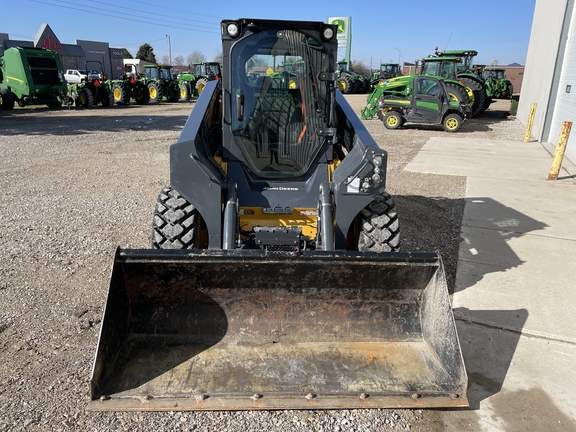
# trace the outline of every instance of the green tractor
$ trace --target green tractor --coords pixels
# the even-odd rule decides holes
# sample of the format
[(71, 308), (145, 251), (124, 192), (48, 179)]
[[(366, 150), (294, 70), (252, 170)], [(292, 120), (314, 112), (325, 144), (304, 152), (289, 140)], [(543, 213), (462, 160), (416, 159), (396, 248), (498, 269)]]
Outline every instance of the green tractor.
[(386, 80), (402, 75), (402, 72), (399, 64), (393, 63), (381, 63), (379, 70), (372, 73), (371, 82), (372, 86), (377, 85), (377, 82), (381, 80)]
[(169, 102), (177, 102), (180, 98), (180, 85), (174, 80), (172, 72), (172, 66), (166, 65), (145, 65), (145, 75), (139, 80), (147, 86), (150, 97), (149, 103), (154, 104), (158, 104), (164, 97)]
[[(78, 83), (68, 85), (68, 93), (70, 97), (75, 102), (76, 106), (91, 108), (100, 104), (104, 107), (108, 107), (114, 105), (114, 97), (110, 81), (107, 74), (103, 72), (102, 62), (96, 61), (87, 61), (85, 65), (88, 79)], [(88, 69), (88, 63), (98, 63), (100, 67), (98, 71)]]
[(0, 59), (0, 96), (2, 108), (8, 110), (13, 109), (16, 102), (20, 107), (45, 104), (51, 107), (58, 107), (69, 103), (67, 92), (67, 87), (62, 68), (60, 57), (57, 52), (47, 49), (22, 47), (18, 46), (6, 49)]
[(466, 87), (470, 89), (474, 95), (474, 101), (472, 105), (472, 115), (474, 116), (486, 110), (491, 104), (493, 95), (490, 88), (486, 86), (485, 78), (477, 73), (477, 68), (473, 65), (473, 61), (478, 52), (474, 50), (460, 50), (438, 51), (436, 47), (435, 58), (440, 59), (456, 58), (456, 72), (458, 80), (464, 83)]
[(111, 81), (112, 90), (115, 103), (119, 105), (128, 105), (133, 98), (137, 104), (142, 105), (148, 104), (150, 100), (150, 94), (147, 86), (140, 81), (141, 76), (137, 72), (133, 73), (132, 71), (138, 71), (137, 66), (133, 64), (124, 64), (124, 73), (119, 79)]
[(456, 132), (460, 129), (463, 122), (470, 116), (471, 108), (467, 103), (455, 101), (450, 97), (444, 80), (439, 77), (414, 75), (403, 81), (407, 85), (403, 87), (398, 86), (395, 92), (383, 93), (379, 100), (377, 107), (377, 115), (383, 122), (385, 127), (389, 129), (397, 129), (407, 122), (425, 124), (441, 125), (446, 132)]
[(499, 99), (511, 99), (514, 92), (514, 89), (512, 84), (505, 75), (505, 69), (494, 67), (485, 67), (483, 70), (482, 75), (486, 81), (486, 87), (490, 89), (494, 98)]
[(180, 87), (180, 99), (190, 100), (193, 97), (199, 96), (202, 92), (207, 82), (214, 80), (218, 80), (221, 76), (221, 68), (219, 62), (197, 62), (192, 65), (194, 67), (186, 72), (180, 73), (178, 79), (178, 83)]
[(356, 93), (368, 93), (370, 86), (370, 80), (362, 75), (349, 70), (349, 64), (345, 61), (340, 61), (337, 65), (337, 85), (340, 91), (345, 94)]

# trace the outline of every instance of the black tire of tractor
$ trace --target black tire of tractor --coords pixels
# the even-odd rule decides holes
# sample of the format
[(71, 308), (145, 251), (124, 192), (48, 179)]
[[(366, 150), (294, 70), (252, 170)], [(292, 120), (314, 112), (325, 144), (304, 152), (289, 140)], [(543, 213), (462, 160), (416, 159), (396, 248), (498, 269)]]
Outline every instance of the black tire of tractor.
[(130, 101), (130, 95), (126, 88), (125, 84), (121, 82), (118, 82), (113, 85), (112, 91), (114, 102), (118, 105), (129, 105)]
[(442, 126), (445, 132), (458, 132), (460, 129), (462, 125), (462, 119), (459, 115), (452, 113), (453, 114), (448, 114), (444, 119), (442, 123)]
[(162, 99), (164, 95), (164, 92), (162, 87), (156, 82), (153, 81), (148, 84), (147, 89), (149, 93), (149, 103), (152, 104), (159, 104)]
[(197, 95), (200, 96), (204, 88), (208, 81), (204, 78), (199, 78), (201, 79), (198, 79), (195, 86)]
[(150, 101), (150, 94), (148, 88), (149, 87), (142, 83), (137, 83), (137, 88), (135, 92), (134, 98), (136, 102), (136, 104), (141, 105), (145, 105), (149, 103)]
[(458, 102), (462, 102), (466, 104), (469, 104), (469, 97), (465, 90), (460, 86), (456, 84), (452, 83), (448, 82), (450, 83), (446, 83), (446, 87), (449, 94), (454, 96)]
[(484, 109), (485, 105), (486, 97), (486, 92), (483, 84), (480, 82), (468, 77), (463, 77), (464, 84), (471, 89), (474, 95), (474, 101), (472, 105), (472, 111), (471, 116), (473, 117), (480, 113)]
[(400, 234), (398, 218), (395, 204), (391, 196), (387, 193), (383, 191), (382, 195), (377, 196), (373, 201), (360, 212), (359, 217), (360, 227), (358, 241), (358, 250), (362, 252), (395, 252), (399, 251), (400, 245)]
[(94, 107), (94, 98), (92, 93), (88, 88), (84, 87), (83, 87), (79, 89), (77, 98), (76, 99), (76, 105), (81, 107), (90, 108)]
[(394, 110), (390, 110), (385, 114), (383, 119), (383, 123), (386, 128), (391, 130), (398, 129), (403, 126), (404, 122), (404, 118), (403, 118), (402, 114)]
[(369, 92), (371, 83), (370, 84), (370, 80), (366, 78), (362, 82), (362, 86), (361, 93), (365, 94)]
[(110, 90), (111, 91), (106, 91), (104, 95), (102, 97), (102, 106), (105, 107), (110, 107), (114, 105), (114, 95), (112, 91)]
[(507, 82), (506, 84), (507, 90), (506, 89), (505, 99), (511, 99), (514, 93), (514, 88), (512, 83), (511, 82)]
[(355, 82), (351, 77), (347, 76), (343, 77), (343, 78), (345, 82), (346, 86), (343, 92), (345, 94), (350, 94), (355, 92)]
[(10, 90), (6, 88), (0, 88), (1, 104), (3, 106), (1, 106), (3, 110), (11, 110), (14, 108), (15, 102), (14, 96)]
[(341, 93), (345, 94), (347, 90), (348, 84), (344, 77), (342, 77), (337, 80), (337, 86)]
[(185, 100), (189, 100), (191, 99), (191, 95), (190, 84), (185, 82), (180, 86), (180, 98)]
[(170, 186), (162, 189), (158, 197), (154, 212), (152, 227), (152, 249), (193, 249), (198, 248), (199, 226), (200, 217), (195, 207)]
[(167, 101), (172, 103), (177, 102), (180, 98), (179, 90), (180, 91), (178, 84), (174, 82), (169, 87), (169, 92), (167, 92), (165, 96), (166, 96)]

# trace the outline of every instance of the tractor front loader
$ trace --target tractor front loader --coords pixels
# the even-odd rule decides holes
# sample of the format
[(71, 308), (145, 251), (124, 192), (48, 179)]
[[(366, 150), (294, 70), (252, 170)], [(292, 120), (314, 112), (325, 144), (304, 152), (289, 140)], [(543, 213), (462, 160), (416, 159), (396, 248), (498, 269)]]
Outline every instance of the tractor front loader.
[[(440, 256), (435, 253), (400, 253), (398, 218), (393, 200), (385, 188), (387, 158), (336, 87), (337, 26), (320, 22), (239, 19), (221, 21), (223, 76), (206, 84), (177, 142), (170, 149), (170, 184), (160, 192), (152, 221), (152, 248), (148, 250), (119, 249), (116, 254), (91, 380), (90, 410), (107, 411), (329, 409), (404, 407), (467, 407), (467, 379)], [(290, 74), (278, 80), (263, 75), (253, 79), (257, 72), (281, 65), (286, 56), (305, 64), (296, 89), (290, 88)]]

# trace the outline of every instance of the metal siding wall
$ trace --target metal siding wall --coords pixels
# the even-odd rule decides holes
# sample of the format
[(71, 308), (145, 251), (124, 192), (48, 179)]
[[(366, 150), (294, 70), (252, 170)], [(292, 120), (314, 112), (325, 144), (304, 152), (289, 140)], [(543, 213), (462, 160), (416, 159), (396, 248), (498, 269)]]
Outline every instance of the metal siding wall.
[[(544, 136), (542, 139), (548, 142), (556, 143), (560, 134), (563, 121), (569, 121), (576, 122), (576, 30), (575, 26), (576, 18), (576, 7), (572, 12), (572, 18), (570, 21), (570, 25), (560, 80), (557, 98), (553, 113), (548, 113), (552, 116), (552, 123), (550, 133), (548, 137)], [(568, 141), (565, 157), (576, 164), (576, 126)], [(570, 93), (567, 93), (567, 86), (571, 86)]]
[(567, 0), (536, 0), (535, 9), (524, 76), (518, 109), (517, 117), (522, 123), (526, 124), (532, 102), (538, 104), (532, 132), (532, 136), (541, 141), (547, 109), (550, 99), (550, 93), (553, 83), (555, 67), (557, 59)]

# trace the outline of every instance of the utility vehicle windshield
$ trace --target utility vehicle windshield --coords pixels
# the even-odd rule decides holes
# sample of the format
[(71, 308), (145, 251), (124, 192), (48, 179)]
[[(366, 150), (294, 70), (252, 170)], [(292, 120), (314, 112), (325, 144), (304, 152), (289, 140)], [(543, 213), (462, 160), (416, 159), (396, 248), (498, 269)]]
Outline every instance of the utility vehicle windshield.
[(318, 73), (329, 72), (329, 56), (320, 43), (300, 32), (289, 30), (266, 30), (240, 40), (231, 50), (232, 90), (232, 131), (252, 171), (262, 177), (293, 177), (303, 175), (311, 165), (323, 145), (324, 138), (318, 135), (317, 129), (326, 124), (328, 82), (318, 80)]
[(439, 76), (445, 79), (449, 79), (453, 80), (457, 79), (455, 67), (455, 63), (451, 61), (426, 61), (423, 66), (422, 73), (424, 75), (432, 75)]

